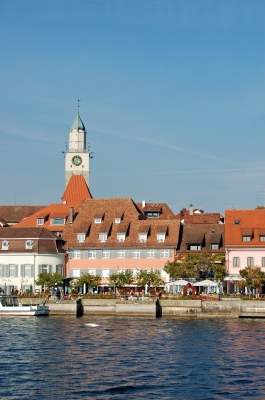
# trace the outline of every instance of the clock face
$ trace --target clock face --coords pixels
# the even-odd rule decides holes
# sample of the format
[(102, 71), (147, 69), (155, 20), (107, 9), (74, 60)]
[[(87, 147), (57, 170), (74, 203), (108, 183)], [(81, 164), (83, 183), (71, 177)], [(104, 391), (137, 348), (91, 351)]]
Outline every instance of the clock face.
[(80, 156), (76, 155), (72, 158), (72, 162), (75, 166), (79, 166), (82, 162), (82, 160)]

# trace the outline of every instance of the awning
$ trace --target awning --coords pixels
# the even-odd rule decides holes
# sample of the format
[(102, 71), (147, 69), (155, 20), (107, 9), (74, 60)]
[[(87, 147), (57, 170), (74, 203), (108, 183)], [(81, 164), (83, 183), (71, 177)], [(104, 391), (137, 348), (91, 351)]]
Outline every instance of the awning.
[(224, 281), (238, 281), (243, 279), (242, 277), (237, 275), (238, 276), (234, 276), (228, 275), (230, 276), (226, 276), (224, 279)]

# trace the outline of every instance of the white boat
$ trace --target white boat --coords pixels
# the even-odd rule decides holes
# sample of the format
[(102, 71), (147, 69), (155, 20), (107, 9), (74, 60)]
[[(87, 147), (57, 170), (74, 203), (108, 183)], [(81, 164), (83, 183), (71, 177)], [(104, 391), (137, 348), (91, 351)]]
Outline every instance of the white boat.
[(49, 306), (41, 305), (22, 305), (22, 304), (19, 300), (18, 296), (10, 295), (1, 295), (0, 298), (0, 316), (48, 316), (50, 311)]

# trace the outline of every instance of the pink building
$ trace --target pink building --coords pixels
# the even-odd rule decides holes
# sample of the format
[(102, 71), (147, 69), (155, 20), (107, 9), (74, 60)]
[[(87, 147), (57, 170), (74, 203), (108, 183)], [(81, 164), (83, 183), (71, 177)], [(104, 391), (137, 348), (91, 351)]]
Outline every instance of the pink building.
[(228, 276), (225, 279), (226, 286), (228, 293), (232, 293), (237, 292), (236, 282), (241, 279), (239, 272), (239, 270), (249, 266), (261, 266), (265, 273), (265, 208), (261, 207), (253, 210), (229, 210), (225, 212), (225, 240), (226, 262)]

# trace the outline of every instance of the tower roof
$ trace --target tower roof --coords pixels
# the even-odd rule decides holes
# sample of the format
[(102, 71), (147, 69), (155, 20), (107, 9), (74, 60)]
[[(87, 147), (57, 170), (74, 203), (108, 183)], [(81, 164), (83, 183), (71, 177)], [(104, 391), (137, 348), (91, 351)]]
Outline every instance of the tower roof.
[(80, 117), (79, 112), (78, 112), (76, 117), (71, 127), (71, 131), (75, 129), (77, 130), (81, 129), (81, 130), (85, 131), (85, 127)]
[(70, 179), (62, 197), (62, 201), (66, 203), (73, 203), (80, 204), (83, 200), (88, 199), (92, 199), (92, 196), (83, 176), (81, 175), (72, 175)]

